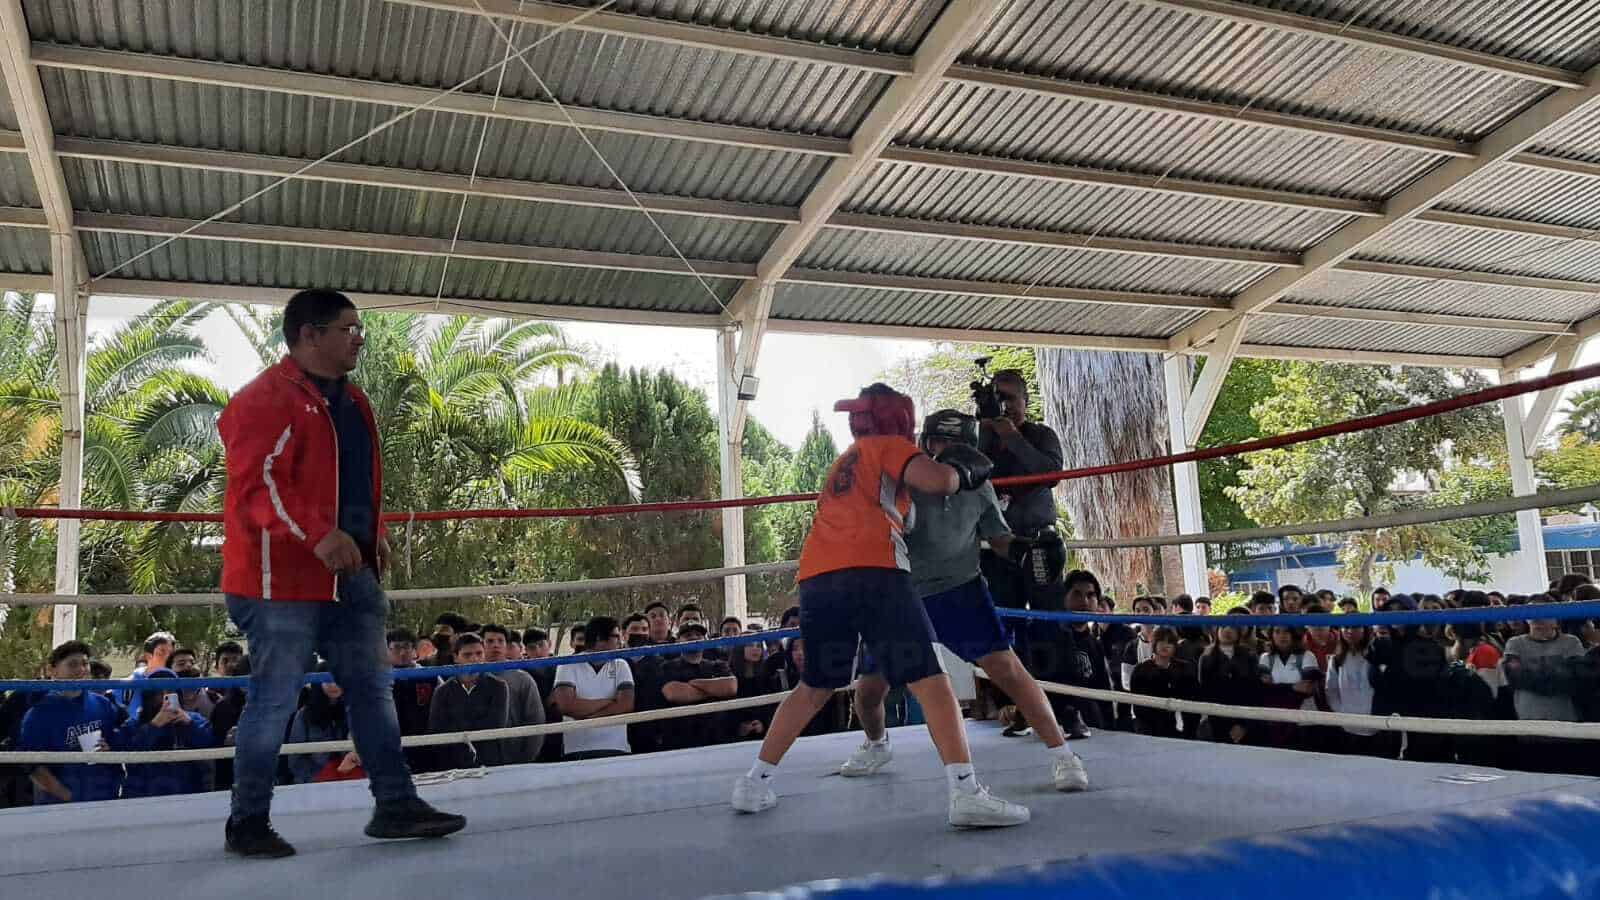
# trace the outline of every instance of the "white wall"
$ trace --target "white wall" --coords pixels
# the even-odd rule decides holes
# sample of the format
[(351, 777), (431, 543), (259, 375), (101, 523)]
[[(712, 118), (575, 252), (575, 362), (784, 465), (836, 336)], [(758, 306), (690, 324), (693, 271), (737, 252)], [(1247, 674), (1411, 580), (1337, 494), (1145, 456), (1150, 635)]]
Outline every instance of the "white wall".
[[(1455, 580), (1417, 560), (1394, 566), (1395, 577), (1393, 581), (1378, 580), (1376, 584), (1397, 592), (1441, 594), (1462, 587)], [(1356, 586), (1342, 581), (1337, 577), (1337, 565), (1301, 568), (1280, 568), (1277, 573), (1277, 584), (1296, 584), (1309, 593), (1317, 590), (1328, 589), (1341, 596), (1356, 595)], [(1490, 556), (1490, 574), (1485, 582), (1464, 584), (1467, 589), (1499, 590), (1505, 593), (1533, 594), (1543, 591), (1548, 585), (1518, 584), (1517, 577), (1520, 553)]]

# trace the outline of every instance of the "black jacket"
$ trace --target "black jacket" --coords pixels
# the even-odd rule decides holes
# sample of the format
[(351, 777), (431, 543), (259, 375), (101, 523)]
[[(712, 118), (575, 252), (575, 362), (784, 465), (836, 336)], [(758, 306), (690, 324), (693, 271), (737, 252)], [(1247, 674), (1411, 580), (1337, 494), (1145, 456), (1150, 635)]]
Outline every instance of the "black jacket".
[[(430, 707), (429, 730), (432, 734), (507, 727), (509, 720), (509, 692), (504, 682), (492, 674), (481, 674), (472, 691), (468, 692), (458, 677), (449, 679), (434, 692)], [(439, 746), (438, 762), (443, 768), (452, 769), (503, 765), (507, 763), (502, 740), (473, 741), (472, 748), (465, 744)]]
[[(1185, 660), (1173, 659), (1170, 665), (1163, 668), (1152, 659), (1136, 665), (1132, 673), (1130, 693), (1191, 701), (1197, 696), (1199, 687), (1195, 668)], [(1136, 723), (1138, 732), (1147, 735), (1165, 737), (1181, 737), (1177, 724), (1177, 717), (1169, 711), (1146, 707), (1140, 710)]]

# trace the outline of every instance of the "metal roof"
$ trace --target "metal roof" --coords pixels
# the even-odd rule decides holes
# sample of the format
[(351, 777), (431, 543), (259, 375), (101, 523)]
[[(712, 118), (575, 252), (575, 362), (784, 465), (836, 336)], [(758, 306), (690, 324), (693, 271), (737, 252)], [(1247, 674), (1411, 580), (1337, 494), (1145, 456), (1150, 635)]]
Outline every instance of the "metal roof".
[[(347, 289), (368, 304), (443, 308), (743, 328), (765, 321), (789, 330), (1205, 353), (1226, 324), (1245, 316), (1243, 354), (1514, 367), (1598, 333), (1600, 329), (1600, 167), (1600, 6), (1588, 0), (882, 0), (620, 0), (601, 9), (586, 0), (261, 0), (20, 0), (20, 12), (0, 10), (8, 89), (0, 99), (0, 270), (12, 288), (50, 289), (50, 231), (77, 236), (89, 291), (270, 301), (311, 283)], [(511, 32), (560, 105), (513, 59), (497, 29)], [(772, 284), (769, 309), (751, 300), (759, 284)], [(204, 221), (257, 192), (261, 194), (214, 223)]]

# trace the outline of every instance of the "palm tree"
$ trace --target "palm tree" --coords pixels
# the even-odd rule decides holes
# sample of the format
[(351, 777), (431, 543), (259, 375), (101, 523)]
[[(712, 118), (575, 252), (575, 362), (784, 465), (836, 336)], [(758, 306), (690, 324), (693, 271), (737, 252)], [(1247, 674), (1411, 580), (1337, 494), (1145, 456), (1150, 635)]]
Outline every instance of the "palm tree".
[(1592, 442), (1600, 442), (1600, 388), (1591, 388), (1573, 393), (1568, 399), (1567, 406), (1562, 411), (1566, 418), (1561, 427), (1561, 433), (1578, 435)]

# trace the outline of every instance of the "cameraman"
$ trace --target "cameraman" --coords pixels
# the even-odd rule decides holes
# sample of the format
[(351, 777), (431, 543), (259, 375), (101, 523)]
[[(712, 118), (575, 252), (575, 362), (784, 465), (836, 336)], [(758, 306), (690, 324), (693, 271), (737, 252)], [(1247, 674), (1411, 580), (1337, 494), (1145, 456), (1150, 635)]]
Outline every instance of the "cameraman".
[[(1051, 483), (996, 489), (1003, 503), (1005, 519), (1015, 538), (1008, 559), (986, 552), (984, 570), (999, 606), (1061, 609), (1064, 591), (1060, 582), (1067, 557), (1056, 527), (1056, 510)], [(981, 450), (993, 460), (995, 479), (1061, 471), (1064, 457), (1058, 435), (1046, 425), (1026, 421), (1028, 402), (1027, 386), (1020, 371), (1008, 368), (995, 374), (991, 388), (1000, 408), (997, 415), (983, 418), (980, 440)], [(996, 410), (983, 410), (983, 398), (979, 398), (980, 414)]]

